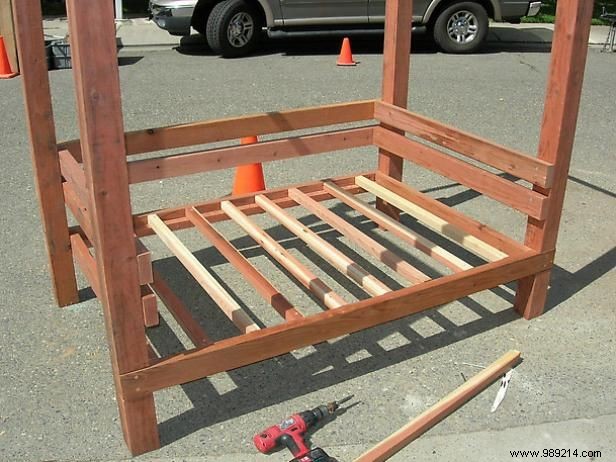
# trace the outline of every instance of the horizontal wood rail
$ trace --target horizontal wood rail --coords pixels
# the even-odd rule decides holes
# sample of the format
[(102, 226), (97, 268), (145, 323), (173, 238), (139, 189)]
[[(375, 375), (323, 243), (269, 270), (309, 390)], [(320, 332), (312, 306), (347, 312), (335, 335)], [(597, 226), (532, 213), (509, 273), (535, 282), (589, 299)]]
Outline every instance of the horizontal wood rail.
[[(505, 254), (510, 255), (527, 251), (527, 247), (488, 226), (473, 219), (427, 195), (415, 190), (409, 186), (387, 176), (377, 173), (376, 178), (376, 182), (396, 194), (424, 209), (448, 223), (449, 229), (457, 228), (464, 234), (473, 236), (486, 243)], [(495, 253), (494, 258), (499, 258), (502, 256)]]
[(429, 118), (409, 111), (403, 108), (378, 101), (375, 104), (375, 118), (381, 122), (419, 137), (476, 160), (544, 188), (548, 188), (552, 185), (554, 174), (554, 168), (552, 164), (505, 147)]
[(546, 270), (552, 265), (553, 251), (541, 254), (528, 251), (522, 254), (512, 256), (471, 269), (467, 271), (450, 275), (377, 297), (347, 305), (338, 309), (317, 314), (292, 322), (267, 328), (260, 331), (220, 341), (211, 346), (195, 349), (172, 356), (148, 367), (121, 375), (120, 379), (128, 397), (135, 398), (168, 387), (192, 381), (257, 362), (306, 346), (404, 317), (453, 300)]
[(378, 126), (374, 131), (374, 143), (384, 149), (444, 176), (496, 200), (538, 220), (544, 219), (547, 214), (548, 197), (544, 195), (500, 177), (494, 174), (394, 132)]
[(353, 196), (333, 183), (326, 181), (324, 184), (324, 189), (335, 197), (354, 209), (397, 237), (440, 262), (446, 266), (457, 272), (466, 270), (472, 268), (472, 266), (426, 238), (412, 231), (387, 215), (358, 198)]
[(65, 182), (62, 184), (64, 196), (64, 202), (79, 225), (81, 231), (86, 237), (89, 243), (93, 241), (93, 230), (91, 221), (90, 212), (73, 187), (73, 183), (69, 182)]
[(61, 173), (67, 183), (69, 183), (82, 204), (85, 208), (89, 204), (89, 200), (84, 171), (81, 164), (77, 161), (69, 151), (65, 150), (62, 150), (58, 152)]
[[(153, 231), (148, 224), (148, 216), (154, 212), (173, 230), (185, 229), (194, 226), (186, 216), (186, 209), (193, 206), (211, 223), (228, 220), (230, 219), (221, 209), (221, 199), (214, 199), (209, 201), (137, 214), (133, 216), (134, 227), (136, 235), (140, 237), (152, 235)], [(294, 185), (315, 200), (320, 201), (331, 199), (331, 195), (323, 190), (323, 181), (311, 181)], [(355, 183), (355, 176), (359, 175), (374, 179), (374, 172), (365, 172), (352, 175), (346, 175), (328, 179), (348, 192), (353, 194), (363, 191)], [(258, 214), (263, 212), (261, 208), (255, 204), (255, 193), (233, 196), (233, 203), (246, 215)], [(282, 208), (296, 207), (297, 203), (288, 197), (288, 187), (270, 189), (261, 193), (273, 201)]]
[(129, 183), (137, 183), (230, 168), (251, 163), (261, 163), (366, 146), (372, 144), (372, 127), (352, 129), (294, 137), (286, 139), (203, 151), (180, 154), (164, 157), (135, 161), (128, 163)]
[[(125, 137), (127, 154), (130, 155), (236, 139), (253, 135), (261, 135), (284, 132), (374, 119), (374, 100), (367, 100), (283, 111), (266, 113), (199, 122), (156, 128), (145, 129), (126, 133)], [(81, 162), (81, 152), (79, 139), (58, 144), (58, 148), (69, 150), (77, 160)]]

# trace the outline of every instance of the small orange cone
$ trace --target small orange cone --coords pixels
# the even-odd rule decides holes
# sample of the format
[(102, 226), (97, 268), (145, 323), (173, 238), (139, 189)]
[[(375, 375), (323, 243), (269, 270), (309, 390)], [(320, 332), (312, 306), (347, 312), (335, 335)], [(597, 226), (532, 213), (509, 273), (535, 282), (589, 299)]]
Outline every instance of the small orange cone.
[[(237, 167), (236, 172), (233, 189), (233, 195), (237, 195), (251, 193), (261, 191), (265, 189), (265, 185), (262, 165), (260, 163), (256, 163)], [(258, 143), (258, 138), (255, 136), (250, 136), (241, 139), (241, 145)]]
[(356, 62), (353, 59), (349, 37), (344, 37), (339, 57), (337, 63), (338, 66), (355, 66)]
[(0, 79), (6, 79), (14, 77), (18, 74), (12, 71), (8, 58), (4, 42), (4, 38), (0, 35)]

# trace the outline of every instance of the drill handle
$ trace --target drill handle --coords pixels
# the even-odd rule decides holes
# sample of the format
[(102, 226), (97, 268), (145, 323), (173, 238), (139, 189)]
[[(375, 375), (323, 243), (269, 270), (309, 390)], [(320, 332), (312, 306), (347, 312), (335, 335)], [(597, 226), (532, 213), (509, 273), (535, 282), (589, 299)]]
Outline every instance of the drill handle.
[(309, 452), (309, 450), (305, 443), (304, 439), (302, 435), (298, 433), (285, 433), (279, 437), (278, 442), (285, 447), (291, 452), (294, 457), (299, 457), (303, 456)]

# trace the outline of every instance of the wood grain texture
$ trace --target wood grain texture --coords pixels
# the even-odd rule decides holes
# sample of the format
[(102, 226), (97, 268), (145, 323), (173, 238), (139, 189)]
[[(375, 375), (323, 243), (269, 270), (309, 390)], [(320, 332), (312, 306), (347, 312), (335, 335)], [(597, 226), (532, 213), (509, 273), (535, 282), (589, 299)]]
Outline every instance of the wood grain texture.
[[(558, 0), (551, 59), (538, 152), (538, 157), (544, 161), (554, 164), (554, 181), (550, 191), (535, 186), (536, 191), (547, 196), (550, 206), (544, 220), (537, 220), (529, 217), (526, 233), (525, 244), (529, 247), (540, 251), (554, 249), (557, 241), (575, 135), (588, 48), (593, 2), (578, 0)], [(550, 277), (550, 272), (543, 272), (520, 281), (515, 302), (516, 308), (525, 318), (530, 319), (540, 315), (544, 309)]]
[(424, 412), (384, 440), (358, 457), (354, 462), (383, 462), (389, 459), (414, 440), (452, 413), (486, 388), (516, 365), (520, 360), (520, 351), (511, 350), (436, 403)]
[(141, 285), (149, 284), (153, 282), (153, 269), (152, 264), (151, 253), (143, 244), (140, 239), (136, 238), (135, 240), (136, 250), (136, 254), (138, 269), (140, 286)]
[(377, 196), (385, 200), (414, 217), (421, 223), (434, 231), (451, 240), (457, 243), (466, 249), (484, 258), (489, 261), (495, 261), (506, 257), (506, 254), (488, 244), (476, 237), (467, 233), (451, 224), (451, 223), (380, 185), (375, 182), (366, 179), (362, 177), (358, 177), (356, 181), (358, 185)]
[(324, 184), (324, 189), (335, 197), (376, 223), (385, 230), (390, 232), (402, 240), (428, 255), (448, 267), (457, 272), (466, 270), (472, 268), (472, 266), (438, 245), (426, 238), (412, 231), (406, 227), (379, 210), (372, 207), (368, 204), (360, 199), (355, 197), (333, 183), (325, 181)]
[(66, 182), (62, 185), (64, 194), (64, 198), (66, 205), (75, 219), (79, 224), (83, 233), (87, 236), (87, 241), (92, 242), (94, 233), (89, 210), (81, 200), (79, 196), (76, 193), (71, 183)]
[(205, 346), (213, 343), (204, 330), (194, 318), (183, 302), (173, 291), (158, 271), (153, 270), (153, 282), (150, 286), (159, 297), (170, 313), (188, 337), (195, 347)]
[(457, 273), (387, 294), (314, 315), (288, 324), (271, 327), (239, 337), (223, 340), (209, 347), (196, 349), (170, 357), (151, 367), (125, 374), (122, 378), (123, 383), (136, 395), (191, 381), (223, 371), (258, 362), (286, 352), (407, 316), (471, 294), (519, 279), (523, 275), (541, 268), (548, 268), (553, 258), (553, 253), (539, 254), (529, 251), (524, 254), (510, 257), (471, 269), (463, 273)]
[(13, 0), (0, 0), (0, 33), (3, 37), (8, 58), (11, 68), (11, 72), (20, 73), (15, 32), (15, 28), (13, 18), (12, 6)]
[(120, 374), (143, 367), (149, 363), (143, 316), (127, 174), (123, 124), (113, 8), (110, 2), (85, 2), (78, 0), (67, 0), (72, 57), (82, 153), (94, 235), (93, 239), (106, 326), (120, 416), (125, 439), (130, 450), (135, 455), (152, 450), (160, 446), (153, 395), (145, 394), (127, 401), (122, 384), (117, 380)]
[(56, 149), (56, 138), (43, 34), (41, 5), (39, 0), (20, 0), (13, 5), (14, 9), (16, 36), (21, 59), (22, 85), (25, 101), (26, 120), (28, 129), (35, 184), (53, 288), (57, 303), (62, 307), (79, 301), (73, 259), (71, 253), (68, 225), (59, 162)]
[(156, 296), (152, 290), (148, 285), (141, 286), (142, 303), (142, 307), (144, 322), (145, 327), (153, 327), (158, 326), (160, 322), (158, 310), (157, 300)]
[(137, 183), (236, 167), (242, 165), (254, 163), (262, 163), (365, 146), (372, 144), (372, 127), (366, 127), (312, 135), (301, 136), (275, 141), (266, 141), (258, 143), (175, 155), (164, 157), (134, 161), (129, 164), (129, 182)]
[(246, 279), (257, 291), (262, 297), (267, 302), (287, 321), (302, 318), (303, 316), (287, 299), (281, 292), (277, 289), (230, 243), (201, 215), (195, 207), (191, 207), (187, 212), (187, 216), (193, 224), (216, 248)]
[(315, 201), (297, 189), (291, 188), (289, 192), (290, 197), (353, 242), (359, 245), (364, 250), (395, 271), (411, 283), (416, 283), (426, 281), (431, 278), (411, 265), (398, 255), (364, 233), (360, 231), (354, 226), (319, 203)]
[(347, 303), (319, 278), (302, 264), (292, 255), (247, 216), (236, 206), (231, 201), (222, 201), (221, 206), (223, 211), (269, 254), (305, 287), (312, 292), (317, 299), (322, 302), (324, 306), (331, 309), (338, 308)]
[[(512, 255), (520, 252), (524, 252), (529, 249), (518, 242), (482, 223), (467, 216), (453, 208), (446, 205), (433, 198), (414, 189), (407, 185), (377, 173), (380, 184), (392, 192), (402, 197), (437, 216), (447, 222), (454, 228), (458, 228), (466, 234), (473, 236), (495, 248), (505, 254)], [(498, 257), (497, 252), (494, 257)]]
[(374, 132), (374, 143), (404, 158), (453, 180), (530, 216), (540, 219), (547, 214), (547, 198), (530, 189), (475, 166), (405, 137), (390, 130), (379, 127)]
[(301, 223), (267, 198), (258, 194), (255, 198), (257, 204), (310, 247), (314, 251), (327, 261), (339, 271), (360, 286), (368, 293), (374, 296), (383, 294), (392, 291), (388, 287), (367, 271), (362, 267)]
[(73, 255), (78, 266), (86, 278), (92, 290), (97, 297), (101, 297), (101, 290), (95, 260), (83, 238), (78, 234), (73, 234), (70, 236), (71, 246), (73, 251)]
[(553, 165), (540, 159), (534, 158), (464, 131), (399, 107), (382, 102), (377, 102), (375, 106), (375, 116), (380, 122), (404, 131), (484, 163), (505, 172), (543, 187), (549, 187), (553, 180)]
[(236, 326), (240, 331), (245, 333), (261, 329), (258, 325), (254, 322), (229, 293), (220, 284), (204, 266), (199, 261), (194, 255), (164, 223), (157, 215), (153, 214), (149, 216), (149, 224), (161, 240), (172, 252), (223, 312)]

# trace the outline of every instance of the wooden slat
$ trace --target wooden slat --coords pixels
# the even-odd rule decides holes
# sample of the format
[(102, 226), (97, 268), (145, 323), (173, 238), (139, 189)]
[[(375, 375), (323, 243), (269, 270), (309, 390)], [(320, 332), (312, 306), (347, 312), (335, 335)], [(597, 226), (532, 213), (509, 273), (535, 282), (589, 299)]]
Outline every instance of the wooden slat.
[(142, 307), (144, 320), (144, 325), (147, 327), (153, 327), (158, 326), (160, 321), (159, 316), (156, 296), (148, 285), (141, 286), (142, 303)]
[(360, 231), (351, 224), (308, 196), (297, 189), (293, 188), (289, 190), (289, 196), (301, 205), (313, 213), (349, 239), (359, 245), (367, 252), (392, 269), (412, 283), (422, 282), (431, 279), (429, 277), (405, 261), (398, 255), (364, 233)]
[(388, 460), (411, 442), (431, 428), (489, 386), (518, 363), (520, 359), (520, 351), (511, 350), (488, 366), (410, 422), (381, 442), (357, 458), (354, 462), (383, 462)]
[(88, 238), (89, 242), (93, 242), (93, 230), (89, 211), (74, 190), (71, 183), (65, 182), (63, 184), (64, 200), (74, 218), (76, 219), (79, 225)]
[(528, 250), (525, 246), (505, 235), (480, 222), (469, 217), (457, 210), (442, 203), (435, 199), (412, 188), (408, 185), (384, 176), (385, 175), (376, 174), (379, 178), (379, 184), (398, 195), (439, 217), (449, 223), (452, 228), (457, 228), (466, 234), (471, 235), (499, 250), (505, 254), (511, 255)]
[(70, 238), (73, 254), (78, 266), (86, 278), (92, 290), (97, 297), (101, 298), (100, 284), (96, 266), (96, 262), (83, 238), (78, 234), (72, 234)]
[(19, 0), (13, 4), (16, 34), (19, 51), (22, 87), (24, 94), (26, 118), (30, 141), (30, 149), (40, 213), (54, 293), (59, 306), (65, 306), (79, 301), (74, 265), (70, 245), (69, 234), (59, 162), (55, 149), (56, 138), (43, 34), (41, 4), (40, 0)]
[(179, 297), (173, 291), (157, 271), (153, 270), (154, 281), (150, 286), (158, 296), (179, 325), (186, 334), (195, 347), (206, 346), (213, 343), (207, 334), (194, 318)]
[(444, 176), (537, 219), (543, 218), (547, 212), (547, 198), (543, 195), (475, 166), (383, 128), (377, 126), (374, 133), (374, 143), (417, 164)]
[[(141, 237), (154, 234), (147, 224), (147, 216), (155, 212), (171, 229), (176, 230), (192, 227), (192, 223), (186, 218), (186, 208), (194, 206), (211, 224), (230, 219), (221, 209), (221, 199), (213, 199), (209, 201), (142, 213), (134, 216), (134, 226), (136, 235)], [(254, 199), (255, 193), (233, 196), (233, 201), (241, 211), (247, 215), (263, 213), (262, 209), (255, 204)], [(329, 193), (323, 191), (323, 181), (310, 181), (293, 186), (300, 188), (314, 199), (319, 201), (326, 200), (332, 197)], [(288, 186), (268, 190), (263, 193), (281, 207), (286, 208), (297, 206), (296, 202), (288, 198)], [(359, 193), (362, 189), (355, 185), (355, 176), (360, 175), (370, 178), (374, 178), (373, 172), (341, 176), (330, 180), (350, 193)]]
[[(548, 195), (550, 206), (544, 221), (529, 218), (524, 242), (528, 247), (541, 251), (555, 248), (559, 230), (577, 122), (587, 54), (593, 3), (588, 1), (560, 0), (557, 4), (556, 21), (548, 83), (538, 151), (539, 158), (555, 165), (555, 180), (550, 192), (534, 187), (538, 192)], [(517, 310), (527, 319), (540, 315), (544, 310), (551, 273), (545, 272), (519, 282), (515, 305)]]
[(431, 229), (457, 243), (472, 252), (490, 261), (495, 261), (506, 257), (506, 254), (474, 236), (454, 226), (450, 223), (425, 209), (402, 197), (388, 189), (374, 182), (361, 177), (357, 177), (356, 181), (358, 185), (377, 196), (385, 200), (414, 217), (420, 222)]
[(301, 318), (304, 316), (295, 309), (282, 293), (278, 290), (230, 243), (200, 214), (196, 208), (187, 209), (187, 217), (195, 226), (217, 249), (246, 279), (257, 291), (282, 317), (288, 321)]
[(249, 317), (234, 299), (218, 282), (198, 260), (194, 255), (164, 223), (157, 215), (153, 214), (149, 218), (149, 224), (164, 244), (169, 248), (182, 264), (191, 274), (199, 284), (210, 296), (230, 320), (237, 326), (239, 330), (245, 333), (260, 329), (258, 325)]
[(222, 210), (267, 252), (303, 285), (314, 294), (316, 298), (322, 302), (329, 309), (339, 308), (347, 303), (320, 279), (303, 265), (285, 249), (248, 217), (237, 207), (232, 203), (228, 201), (222, 201), (221, 206)]
[(0, 0), (0, 35), (4, 36), (5, 48), (12, 72), (16, 73), (20, 73), (16, 45), (15, 31), (12, 12), (12, 0)]
[(151, 253), (143, 244), (137, 237), (135, 240), (140, 284), (142, 285), (149, 284), (153, 282), (153, 270), (151, 257)]
[(220, 341), (211, 346), (182, 353), (165, 359), (156, 365), (122, 375), (122, 382), (132, 394), (137, 396), (141, 393), (158, 390), (257, 362), (309, 345), (405, 317), (468, 295), (519, 279), (523, 275), (538, 271), (551, 265), (554, 253), (538, 254), (528, 251), (526, 253), (510, 257), (471, 269), (463, 273), (456, 273), (374, 298), (360, 301), (334, 310), (321, 313), (290, 323), (272, 327), (246, 335)]
[(352, 196), (343, 189), (331, 182), (326, 181), (324, 184), (324, 189), (335, 197), (362, 214), (376, 223), (382, 228), (390, 232), (405, 242), (432, 257), (446, 266), (457, 272), (466, 270), (472, 268), (472, 266), (426, 238), (414, 232), (382, 212), (372, 207), (360, 199)]
[(256, 203), (299, 238), (304, 241), (307, 245), (337, 269), (359, 285), (367, 292), (374, 296), (381, 295), (390, 291), (388, 287), (360, 266), (293, 217), (288, 214), (269, 199), (262, 195), (255, 196)]
[(554, 170), (553, 165), (540, 159), (534, 158), (490, 141), (421, 115), (407, 111), (406, 109), (382, 102), (377, 102), (375, 106), (375, 117), (380, 121), (386, 124), (405, 131), (451, 150), (538, 185), (547, 188), (552, 185)]
[[(374, 111), (374, 100), (341, 103), (283, 111), (204, 121), (179, 125), (141, 130), (126, 133), (127, 152), (129, 155), (236, 139), (257, 134), (262, 135), (324, 126), (372, 119)], [(69, 141), (61, 144), (59, 148), (68, 149), (78, 158), (80, 150), (78, 141)]]
[(86, 185), (85, 174), (81, 165), (74, 158), (68, 150), (62, 150), (58, 152), (61, 173), (65, 180), (70, 184), (84, 206), (87, 207), (88, 203), (88, 193)]
[(372, 127), (364, 127), (333, 132), (302, 136), (274, 141), (268, 141), (252, 144), (181, 154), (165, 157), (135, 161), (129, 164), (129, 179), (131, 183), (137, 183), (204, 172), (230, 168), (247, 164), (268, 162), (364, 146), (372, 144)]

